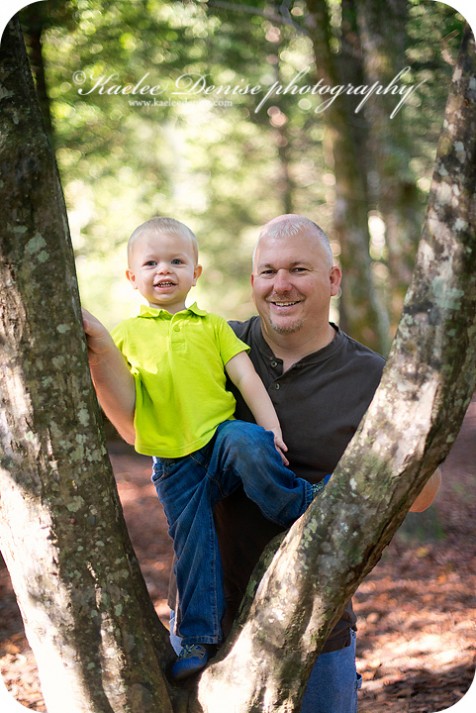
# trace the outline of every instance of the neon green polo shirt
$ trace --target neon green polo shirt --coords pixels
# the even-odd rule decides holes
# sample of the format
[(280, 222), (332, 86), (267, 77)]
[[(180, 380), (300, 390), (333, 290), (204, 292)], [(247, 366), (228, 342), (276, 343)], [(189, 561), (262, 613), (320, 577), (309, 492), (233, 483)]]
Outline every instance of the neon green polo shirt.
[(136, 394), (135, 419), (136, 440), (135, 448), (139, 453), (167, 458), (183, 457), (199, 449), (211, 440), (219, 424), (234, 417), (235, 399), (226, 388), (226, 376), (224, 367), (231, 358), (250, 348), (237, 337), (223, 318), (201, 310), (195, 305), (173, 315), (165, 310), (143, 306), (138, 316), (121, 322), (112, 332), (112, 337), (125, 358), (135, 381)]

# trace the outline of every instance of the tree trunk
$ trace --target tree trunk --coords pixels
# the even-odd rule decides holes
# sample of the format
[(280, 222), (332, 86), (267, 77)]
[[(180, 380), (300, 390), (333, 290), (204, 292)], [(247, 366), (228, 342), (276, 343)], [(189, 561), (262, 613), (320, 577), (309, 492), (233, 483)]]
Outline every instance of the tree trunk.
[(343, 457), (328, 487), (288, 534), (258, 587), (253, 601), (247, 605), (217, 661), (201, 676), (199, 694), (205, 713), (221, 713), (220, 701), (225, 696), (234, 702), (234, 713), (254, 711), (291, 712), (297, 707), (307, 675), (326, 638), (350, 596), (379, 559), (419, 491), (447, 454), (458, 432), (475, 387), (476, 331), (476, 93), (476, 59), (474, 39), (468, 27), (454, 75), (439, 144), (431, 194), (413, 281), (406, 300), (403, 316), (379, 389), (359, 429)]
[(0, 543), (24, 619), (26, 633), (37, 660), (46, 704), (50, 713), (85, 713), (169, 713), (172, 709), (161, 669), (171, 656), (166, 633), (155, 614), (129, 540), (101, 432), (100, 416), (89, 376), (85, 344), (80, 323), (79, 300), (63, 199), (52, 153), (45, 135), (18, 23), (12, 20), (4, 32), (0, 56), (0, 115), (2, 187), (0, 254), (1, 445), (0, 476)]
[[(390, 93), (366, 102), (364, 112), (372, 132), (366, 147), (372, 163), (367, 171), (370, 201), (380, 213), (385, 225), (387, 308), (390, 316), (393, 333), (401, 314), (404, 297), (412, 276), (420, 229), (420, 215), (422, 207), (415, 177), (409, 165), (412, 154), (413, 133), (405, 121), (405, 112), (401, 111), (390, 120), (395, 104), (395, 99)], [(408, 13), (408, 0), (390, 0), (384, 3), (373, 0), (362, 0), (357, 5), (358, 24), (362, 47), (365, 83), (371, 87), (377, 82), (387, 86), (407, 64), (405, 55), (406, 43), (406, 25)]]
[(48, 94), (45, 69), (45, 64), (43, 50), (43, 37), (48, 15), (48, 11), (44, 4), (34, 3), (24, 8), (21, 16), (22, 18), (23, 33), (30, 55), (30, 66), (34, 77), (36, 93), (44, 122), (47, 135), (53, 145), (54, 143), (54, 130), (51, 112), (50, 100)]
[[(340, 258), (343, 270), (342, 295), (340, 306), (340, 323), (343, 329), (362, 342), (386, 355), (389, 345), (389, 332), (388, 317), (375, 287), (369, 251), (368, 202), (366, 178), (366, 128), (363, 124), (363, 116), (355, 114), (349, 96), (342, 95), (320, 115), (325, 123), (327, 154), (331, 157), (336, 181), (333, 235), (339, 242), (341, 249)], [(339, 65), (331, 50), (331, 31), (328, 9), (326, 0), (305, 0), (310, 14), (308, 23), (319, 77), (325, 85), (332, 87), (348, 83), (361, 84), (361, 60), (359, 48), (345, 42), (351, 34), (351, 20), (344, 16), (342, 50)], [(343, 10), (349, 17), (353, 8), (347, 9), (348, 2)]]

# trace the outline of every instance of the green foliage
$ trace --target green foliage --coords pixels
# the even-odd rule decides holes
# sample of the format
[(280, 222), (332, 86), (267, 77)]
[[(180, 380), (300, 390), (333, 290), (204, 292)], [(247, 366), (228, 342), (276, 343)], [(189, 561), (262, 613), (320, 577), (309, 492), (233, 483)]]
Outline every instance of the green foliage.
[[(260, 225), (275, 215), (290, 210), (307, 214), (331, 231), (334, 177), (331, 163), (323, 152), (324, 116), (315, 112), (319, 97), (286, 93), (269, 97), (258, 112), (254, 110), (275, 81), (284, 87), (303, 71), (299, 85), (316, 83), (320, 75), (313, 56), (305, 2), (165, 2), (161, 0), (68, 0), (50, 0), (43, 5), (43, 49), (57, 156), (69, 211), (83, 303), (110, 326), (135, 309), (136, 302), (124, 278), (126, 240), (136, 225), (155, 214), (171, 215), (189, 224), (199, 237), (204, 274), (195, 293), (201, 304), (228, 316), (246, 317), (253, 312), (249, 288), (250, 255)], [(409, 26), (408, 61), (415, 65), (415, 79), (426, 77), (428, 82), (401, 114), (412, 132), (414, 154), (410, 162), (412, 171), (426, 191), (451, 69), (445, 58), (454, 57), (461, 21), (453, 11), (440, 3), (414, 1)], [(329, 2), (334, 30), (333, 51), (340, 52), (340, 3), (334, 0)], [(145, 85), (160, 87), (161, 94), (139, 93)], [(196, 93), (173, 94), (196, 81)], [(125, 86), (136, 87), (136, 93), (121, 93)], [(28, 9), (21, 15), (28, 33)], [(251, 94), (251, 88), (261, 86), (260, 94)], [(206, 95), (204, 89), (213, 85), (216, 90)], [(224, 87), (235, 88), (235, 92), (226, 94)]]

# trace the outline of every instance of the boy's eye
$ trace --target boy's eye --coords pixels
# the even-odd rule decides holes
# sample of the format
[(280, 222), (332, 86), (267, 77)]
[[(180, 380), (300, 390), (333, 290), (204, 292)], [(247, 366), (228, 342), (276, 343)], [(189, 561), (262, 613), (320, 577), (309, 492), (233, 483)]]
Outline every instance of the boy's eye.
[(182, 264), (183, 261), (179, 258), (176, 258), (171, 261), (172, 264), (177, 265)]
[(154, 266), (158, 263), (154, 260), (150, 260), (145, 263), (145, 267)]

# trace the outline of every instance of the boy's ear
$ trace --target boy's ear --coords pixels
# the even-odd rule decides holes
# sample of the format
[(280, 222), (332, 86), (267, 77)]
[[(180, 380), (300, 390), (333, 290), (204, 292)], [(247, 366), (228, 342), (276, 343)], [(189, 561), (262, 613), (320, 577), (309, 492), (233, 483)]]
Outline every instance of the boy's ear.
[(198, 279), (202, 273), (202, 269), (203, 269), (201, 265), (197, 264), (194, 269), (194, 274), (193, 283), (191, 284), (195, 285)]
[(135, 289), (137, 289), (137, 287), (135, 283), (135, 274), (129, 269), (128, 268), (125, 272), (125, 274), (127, 278), (134, 288)]

